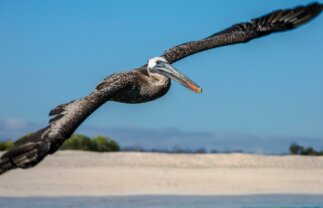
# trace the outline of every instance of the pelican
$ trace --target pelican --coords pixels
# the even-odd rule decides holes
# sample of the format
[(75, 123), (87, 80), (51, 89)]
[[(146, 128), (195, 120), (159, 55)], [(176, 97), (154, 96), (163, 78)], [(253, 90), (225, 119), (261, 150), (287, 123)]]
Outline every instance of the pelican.
[(268, 35), (272, 33), (285, 31), (296, 28), (301, 25), (311, 20), (319, 14), (323, 9), (323, 4), (317, 3), (312, 3), (308, 5), (296, 7), (292, 9), (278, 10), (271, 13), (247, 22), (236, 24), (222, 31), (200, 40), (184, 43), (169, 49), (161, 56), (149, 59), (146, 65), (140, 67), (130, 71), (117, 73), (111, 75), (107, 77), (98, 85), (94, 91), (87, 96), (58, 106), (51, 110), (49, 114), (50, 118), (48, 126), (15, 142), (13, 148), (3, 154), (0, 160), (0, 174), (12, 169), (19, 168), (29, 168), (34, 166), (44, 159), (47, 155), (55, 153), (60, 147), (72, 134), (87, 117), (107, 101), (112, 101), (124, 103), (142, 103), (152, 101), (161, 97), (167, 93), (171, 84), (171, 80), (174, 80), (196, 93), (202, 93), (202, 88), (172, 66), (171, 64), (186, 57), (202, 51), (222, 46), (240, 43), (245, 43), (253, 39)]

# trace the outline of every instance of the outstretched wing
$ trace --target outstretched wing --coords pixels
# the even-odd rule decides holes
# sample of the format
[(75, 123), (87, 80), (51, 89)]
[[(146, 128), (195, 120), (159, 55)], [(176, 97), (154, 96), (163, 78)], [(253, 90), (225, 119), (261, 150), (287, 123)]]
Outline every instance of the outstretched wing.
[(3, 155), (1, 156), (0, 163), (0, 174), (14, 168), (28, 168), (37, 164), (47, 155), (55, 152), (85, 119), (98, 108), (107, 101), (111, 99), (114, 95), (127, 87), (128, 83), (114, 75), (112, 79), (105, 80), (104, 82), (109, 84), (104, 86), (103, 85), (86, 97), (64, 104), (58, 106), (50, 111), (49, 115), (52, 116), (47, 127), (36, 132), (26, 136), (15, 142), (14, 147)]
[(292, 29), (297, 27), (311, 20), (319, 14), (323, 9), (323, 4), (317, 3), (313, 3), (306, 6), (300, 6), (293, 9), (279, 10), (258, 18), (254, 19), (249, 22), (241, 23), (235, 25), (220, 32), (214, 34), (204, 39), (198, 41), (194, 41), (182, 44), (174, 47), (166, 51), (162, 56), (170, 63), (172, 63), (186, 57), (202, 51), (218, 47), (232, 44), (241, 43), (247, 42), (253, 39), (257, 38), (276, 32), (280, 32)]

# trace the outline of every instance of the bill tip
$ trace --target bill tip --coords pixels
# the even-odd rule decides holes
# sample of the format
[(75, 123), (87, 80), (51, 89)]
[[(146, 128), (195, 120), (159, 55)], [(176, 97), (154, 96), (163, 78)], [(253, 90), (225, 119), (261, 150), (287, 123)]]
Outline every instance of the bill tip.
[(203, 90), (202, 88), (197, 88), (196, 93), (201, 94)]

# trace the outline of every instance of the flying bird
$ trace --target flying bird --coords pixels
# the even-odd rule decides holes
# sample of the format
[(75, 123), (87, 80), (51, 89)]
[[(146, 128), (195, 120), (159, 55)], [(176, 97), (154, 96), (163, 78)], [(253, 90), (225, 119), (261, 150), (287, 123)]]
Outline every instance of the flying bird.
[(285, 31), (293, 29), (311, 20), (319, 14), (323, 9), (323, 4), (317, 3), (312, 3), (308, 5), (296, 7), (292, 9), (278, 10), (258, 18), (253, 19), (249, 22), (236, 24), (222, 31), (200, 40), (184, 43), (169, 49), (163, 55), (148, 60), (147, 64), (131, 71), (116, 73), (107, 77), (98, 85), (94, 91), (87, 96), (58, 106), (51, 110), (49, 114), (50, 118), (48, 126), (34, 133), (30, 134), (15, 142), (13, 148), (2, 155), (0, 161), (0, 174), (12, 169), (19, 168), (29, 168), (34, 166), (44, 159), (47, 155), (55, 153), (61, 146), (87, 117), (107, 101), (112, 101), (124, 103), (142, 103), (152, 101), (161, 97), (167, 93), (171, 84), (171, 80), (174, 80), (196, 93), (201, 93), (202, 89), (187, 77), (172, 66), (171, 64), (186, 57), (202, 51), (222, 46), (240, 43), (245, 43), (253, 39), (268, 35), (272, 33)]

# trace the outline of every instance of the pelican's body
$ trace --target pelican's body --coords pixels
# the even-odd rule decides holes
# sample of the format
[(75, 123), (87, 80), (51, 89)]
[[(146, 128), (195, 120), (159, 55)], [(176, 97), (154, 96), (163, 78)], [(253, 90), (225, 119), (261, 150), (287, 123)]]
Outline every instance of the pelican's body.
[(116, 73), (111, 75), (106, 78), (98, 85), (96, 89), (99, 90), (103, 89), (109, 86), (118, 85), (123, 85), (122, 89), (109, 99), (113, 101), (132, 104), (137, 103), (149, 102), (165, 95), (168, 91), (170, 87), (171, 83), (171, 78), (177, 81), (184, 86), (194, 91), (194, 92), (201, 93), (202, 89), (196, 84), (169, 64), (165, 58), (161, 57), (156, 57), (149, 60), (147, 66), (140, 70), (138, 69), (126, 72)]
[(142, 71), (132, 70), (132, 71), (113, 74), (107, 77), (102, 83), (97, 86), (97, 90), (101, 89), (105, 86), (107, 86), (118, 80), (118, 82), (124, 82), (124, 85), (131, 83), (131, 85), (123, 90), (119, 92), (110, 99), (113, 101), (124, 103), (133, 104), (147, 102), (154, 100), (161, 97), (167, 93), (169, 89), (171, 84), (170, 79), (164, 76), (156, 77), (149, 76), (149, 74)]
[(66, 139), (68, 139), (81, 123), (93, 112), (107, 101), (113, 101), (125, 103), (141, 103), (154, 100), (166, 94), (170, 87), (172, 79), (195, 92), (201, 93), (201, 88), (174, 68), (171, 64), (181, 59), (199, 52), (226, 45), (242, 43), (276, 32), (286, 31), (297, 27), (311, 20), (319, 14), (323, 9), (323, 5), (319, 3), (313, 3), (306, 6), (302, 6), (291, 9), (281, 10), (275, 11), (267, 15), (254, 19), (249, 22), (241, 23), (232, 26), (227, 29), (203, 39), (182, 44), (168, 50), (159, 57), (151, 58), (146, 65), (130, 71), (113, 74), (104, 79), (91, 94), (83, 98), (75, 100), (65, 104), (60, 105), (49, 112), (51, 118), (48, 126), (15, 142), (14, 147), (3, 155), (0, 160), (0, 174), (15, 168), (26, 168), (33, 167), (49, 154), (56, 152)]

